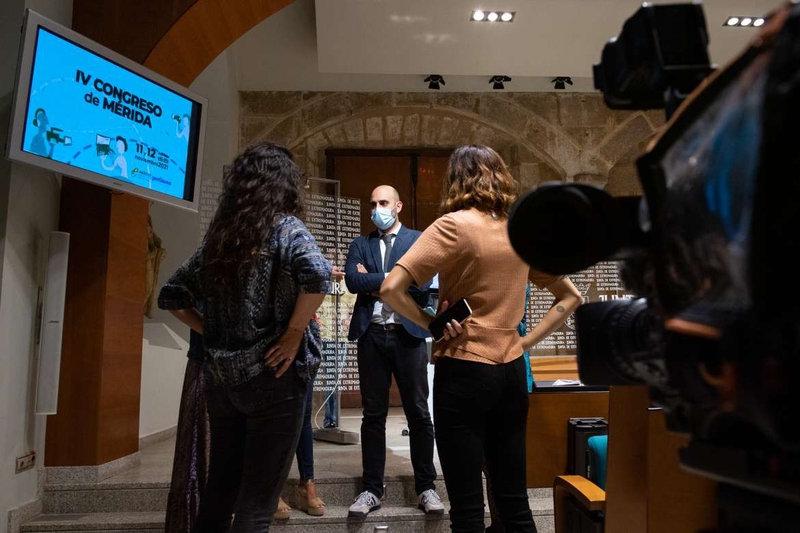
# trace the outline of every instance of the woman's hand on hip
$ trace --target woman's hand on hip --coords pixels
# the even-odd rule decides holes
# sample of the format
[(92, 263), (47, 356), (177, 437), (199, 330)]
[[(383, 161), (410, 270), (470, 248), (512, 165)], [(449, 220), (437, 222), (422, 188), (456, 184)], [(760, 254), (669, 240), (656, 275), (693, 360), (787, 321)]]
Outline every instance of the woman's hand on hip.
[(304, 331), (299, 329), (289, 328), (278, 339), (275, 344), (268, 349), (265, 357), (267, 365), (276, 370), (276, 377), (280, 377), (290, 368), (297, 356), (303, 336)]
[[(452, 320), (447, 323), (443, 338), (446, 342), (457, 337), (463, 333), (463, 327), (457, 320)], [(439, 314), (443, 313), (449, 306), (449, 301), (443, 301), (440, 309)]]

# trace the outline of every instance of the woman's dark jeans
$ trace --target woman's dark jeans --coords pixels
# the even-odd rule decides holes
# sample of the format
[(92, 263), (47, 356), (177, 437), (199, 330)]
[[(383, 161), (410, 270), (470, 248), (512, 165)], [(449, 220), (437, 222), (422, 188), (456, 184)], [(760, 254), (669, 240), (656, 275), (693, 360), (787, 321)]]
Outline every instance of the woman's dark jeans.
[[(273, 370), (268, 368), (251, 380), (235, 387), (208, 387), (207, 402), (211, 428), (211, 448), (209, 477), (194, 532), (268, 532), (278, 499), (288, 475), (299, 438), (306, 402), (307, 385), (292, 366), (282, 377), (276, 378)], [(231, 520), (235, 513), (235, 520), (231, 527)]]
[(312, 425), (313, 393), (313, 381), (308, 386), (305, 413), (303, 420), (300, 437), (296, 451), (297, 462), (299, 474), (302, 481), (314, 480), (313, 430)]
[(503, 365), (492, 365), (443, 357), (437, 361), (434, 379), (434, 416), (438, 451), (451, 505), (450, 514), (453, 532), (483, 533), (485, 515), (482, 476), (482, 464), (484, 457), (492, 485), (493, 494), (505, 531), (532, 533), (537, 532), (527, 498), (525, 443), (527, 415), (529, 403), (524, 359), (520, 357), (514, 361)]

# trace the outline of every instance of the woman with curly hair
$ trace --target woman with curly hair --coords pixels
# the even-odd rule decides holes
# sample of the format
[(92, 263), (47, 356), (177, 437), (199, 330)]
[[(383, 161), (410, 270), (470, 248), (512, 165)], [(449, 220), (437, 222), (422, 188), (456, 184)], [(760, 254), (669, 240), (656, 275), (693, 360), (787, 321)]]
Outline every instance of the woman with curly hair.
[[(559, 327), (581, 302), (580, 293), (568, 279), (531, 270), (513, 251), (507, 232), (508, 212), (517, 195), (517, 185), (500, 156), (489, 147), (472, 145), (459, 148), (451, 155), (442, 203), (442, 215), (423, 234), (408, 253), (400, 259), (381, 287), (381, 298), (397, 312), (425, 328), (433, 320), (405, 293), (412, 283), (423, 283), (439, 272), (440, 301), (452, 303), (465, 298), (473, 312), (462, 324), (453, 321), (446, 327), (444, 339), (435, 346), (434, 411), (436, 441), (451, 505), (450, 514), (453, 532), (484, 532), (484, 504), (481, 461), (485, 458), (500, 519), (506, 531), (536, 532), (526, 490), (525, 434), (528, 405), (528, 390), (523, 353)], [(556, 299), (551, 309), (526, 337), (520, 337), (516, 328), (523, 313), (527, 281), (549, 290)]]
[[(312, 317), (330, 289), (331, 266), (300, 219), (304, 211), (300, 170), (287, 149), (270, 143), (261, 143), (240, 154), (225, 177), (219, 206), (205, 240), (195, 254), (171, 277), (159, 295), (159, 304), (204, 337), (206, 396), (211, 432), (210, 469), (194, 532), (231, 531), (231, 519), (235, 515), (232, 532), (268, 532), (297, 445), (305, 408), (308, 384), (314, 378), (320, 361), (320, 330)], [(195, 309), (202, 301), (203, 315)]]

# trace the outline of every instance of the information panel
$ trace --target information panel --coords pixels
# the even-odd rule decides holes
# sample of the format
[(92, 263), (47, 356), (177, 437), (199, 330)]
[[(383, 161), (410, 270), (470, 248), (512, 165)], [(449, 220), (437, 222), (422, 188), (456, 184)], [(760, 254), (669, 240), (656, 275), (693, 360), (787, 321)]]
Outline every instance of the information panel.
[[(339, 379), (339, 390), (346, 392), (359, 390), (356, 343), (347, 341), (347, 335), (356, 298), (355, 294), (348, 292), (345, 282), (334, 282), (334, 293), (326, 298), (317, 313), (322, 325), (323, 359), (313, 389), (328, 392), (332, 391)], [(337, 201), (334, 195), (311, 194), (307, 195), (307, 210), (306, 225), (317, 241), (325, 257), (334, 265), (343, 269), (350, 243), (360, 235), (361, 209), (360, 199), (341, 197)], [(338, 372), (336, 361), (338, 356)]]
[[(625, 294), (619, 276), (618, 265), (613, 262), (601, 262), (583, 271), (568, 276), (580, 292), (586, 303), (633, 297), (629, 294)], [(538, 344), (530, 354), (534, 356), (551, 356), (576, 355), (577, 345), (576, 330), (574, 315), (571, 315), (563, 326)], [(548, 312), (554, 301), (552, 294), (546, 290), (540, 290), (531, 284), (531, 298), (529, 299), (527, 311), (528, 329), (540, 321), (543, 316)]]

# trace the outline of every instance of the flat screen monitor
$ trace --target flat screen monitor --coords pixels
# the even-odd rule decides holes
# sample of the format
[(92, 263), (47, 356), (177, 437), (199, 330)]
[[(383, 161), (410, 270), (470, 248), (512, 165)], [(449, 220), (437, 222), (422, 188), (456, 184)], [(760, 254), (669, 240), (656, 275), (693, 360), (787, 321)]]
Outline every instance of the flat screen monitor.
[(104, 47), (28, 9), (23, 32), (7, 154), (9, 159), (43, 168), (102, 186), (196, 211), (198, 198), (207, 101), (183, 87)]

